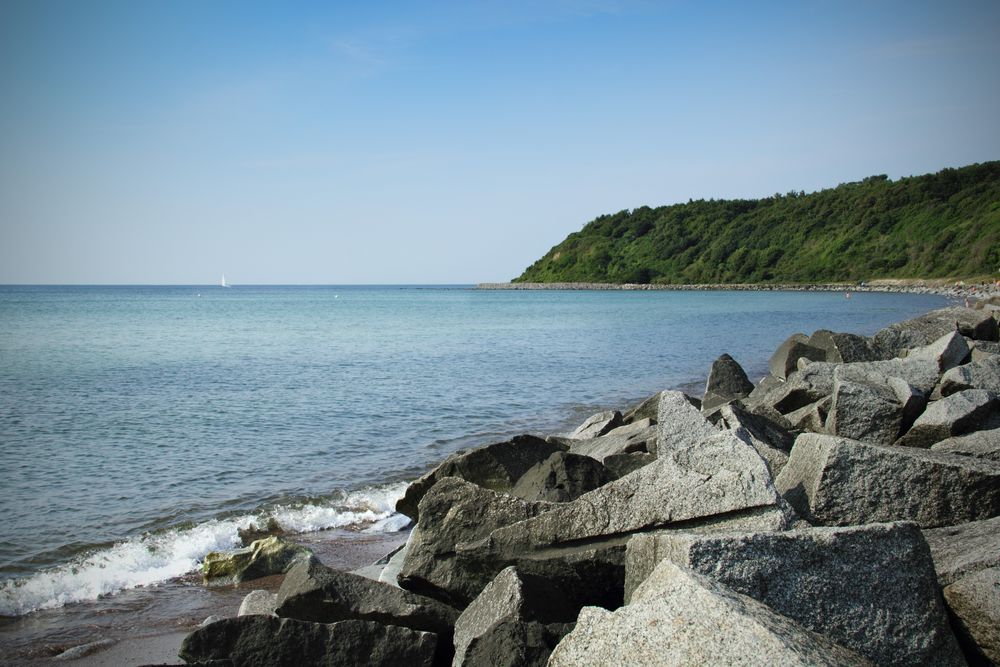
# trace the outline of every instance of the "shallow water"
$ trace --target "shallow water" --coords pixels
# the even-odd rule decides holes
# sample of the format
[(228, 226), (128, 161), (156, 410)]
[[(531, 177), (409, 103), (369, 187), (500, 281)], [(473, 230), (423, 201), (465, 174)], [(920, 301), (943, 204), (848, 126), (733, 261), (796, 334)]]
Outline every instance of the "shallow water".
[(461, 288), (327, 287), (239, 287), (0, 287), (0, 511), (0, 615), (18, 615), (173, 579), (193, 570), (207, 551), (236, 545), (237, 529), (273, 516), (292, 533), (335, 528), (375, 531), (396, 531), (404, 520), (391, 510), (404, 484), (451, 451), (520, 433), (563, 430), (597, 408), (625, 405), (659, 390), (702, 381), (713, 358), (729, 351), (755, 379), (764, 373), (770, 352), (790, 333), (824, 328), (870, 334), (882, 326), (945, 304), (941, 297), (908, 295), (789, 292), (679, 292), (479, 291)]

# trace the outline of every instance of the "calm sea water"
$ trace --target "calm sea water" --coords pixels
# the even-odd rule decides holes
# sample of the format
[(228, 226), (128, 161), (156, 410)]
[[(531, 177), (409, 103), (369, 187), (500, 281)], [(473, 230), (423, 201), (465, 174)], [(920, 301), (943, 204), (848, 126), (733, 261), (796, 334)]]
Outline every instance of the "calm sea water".
[(495, 441), (516, 433), (563, 431), (598, 407), (623, 406), (664, 388), (684, 387), (703, 380), (714, 357), (729, 351), (755, 379), (764, 373), (770, 352), (790, 333), (824, 328), (870, 334), (882, 326), (945, 304), (940, 297), (841, 293), (481, 291), (456, 287), (184, 287), (0, 287), (0, 601), (0, 615), (20, 615), (168, 579), (190, 572), (208, 551), (237, 544), (237, 529), (273, 515), (288, 530), (306, 532), (335, 527), (374, 531), (398, 530), (406, 520), (391, 511), (405, 484), (456, 448)]

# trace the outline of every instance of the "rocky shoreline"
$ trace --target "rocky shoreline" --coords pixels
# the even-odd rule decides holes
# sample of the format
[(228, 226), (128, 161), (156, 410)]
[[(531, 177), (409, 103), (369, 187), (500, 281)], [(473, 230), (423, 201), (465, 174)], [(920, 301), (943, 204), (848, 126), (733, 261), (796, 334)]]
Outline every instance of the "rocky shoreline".
[(207, 557), (206, 583), (217, 584), (285, 571), (278, 593), (252, 592), (233, 618), (214, 620), (187, 636), (179, 654), (189, 664), (236, 665), (685, 665), (718, 664), (927, 665), (998, 664), (1000, 654), (1000, 297), (943, 309), (884, 328), (871, 337), (828, 331), (792, 335), (771, 357), (769, 374), (754, 386), (736, 360), (724, 353), (712, 366), (703, 397), (664, 390), (630, 409), (595, 413), (567, 437), (525, 435), (454, 454), (411, 485), (396, 507), (416, 523), (404, 547), (367, 568), (347, 573), (326, 567), (309, 551), (273, 536), (256, 539), (240, 553)]
[(959, 299), (970, 298), (987, 298), (1000, 294), (1000, 283), (966, 283), (962, 281), (930, 280), (907, 280), (883, 279), (866, 282), (817, 283), (799, 284), (738, 283), (730, 284), (689, 284), (679, 285), (657, 284), (577, 283), (556, 282), (550, 283), (479, 283), (475, 288), (483, 290), (578, 290), (699, 291), (795, 291), (872, 292), (931, 294)]

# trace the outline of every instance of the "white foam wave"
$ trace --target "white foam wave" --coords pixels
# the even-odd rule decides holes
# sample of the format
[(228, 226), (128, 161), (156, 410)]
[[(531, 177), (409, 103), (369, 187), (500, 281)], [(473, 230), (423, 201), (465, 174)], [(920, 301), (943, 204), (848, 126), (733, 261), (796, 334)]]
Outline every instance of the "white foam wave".
[(395, 502), (404, 494), (406, 483), (352, 491), (341, 498), (321, 504), (302, 504), (276, 507), (267, 512), (209, 521), (184, 529), (171, 530), (130, 539), (82, 557), (70, 563), (37, 573), (24, 579), (4, 581), (0, 586), (0, 615), (14, 616), (88, 600), (136, 587), (153, 585), (194, 571), (208, 552), (237, 548), (240, 544), (238, 530), (248, 528), (251, 524), (265, 525), (272, 516), (286, 532), (301, 533), (333, 528), (353, 528), (373, 532), (390, 532), (404, 528), (408, 520), (394, 512)]

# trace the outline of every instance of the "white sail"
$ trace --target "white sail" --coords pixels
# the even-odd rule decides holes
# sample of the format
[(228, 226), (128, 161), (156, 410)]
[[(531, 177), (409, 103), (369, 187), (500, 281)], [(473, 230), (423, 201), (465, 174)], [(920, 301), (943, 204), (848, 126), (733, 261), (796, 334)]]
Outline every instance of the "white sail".
[(227, 283), (226, 280), (224, 273), (221, 278), (221, 287), (225, 288), (230, 287)]

